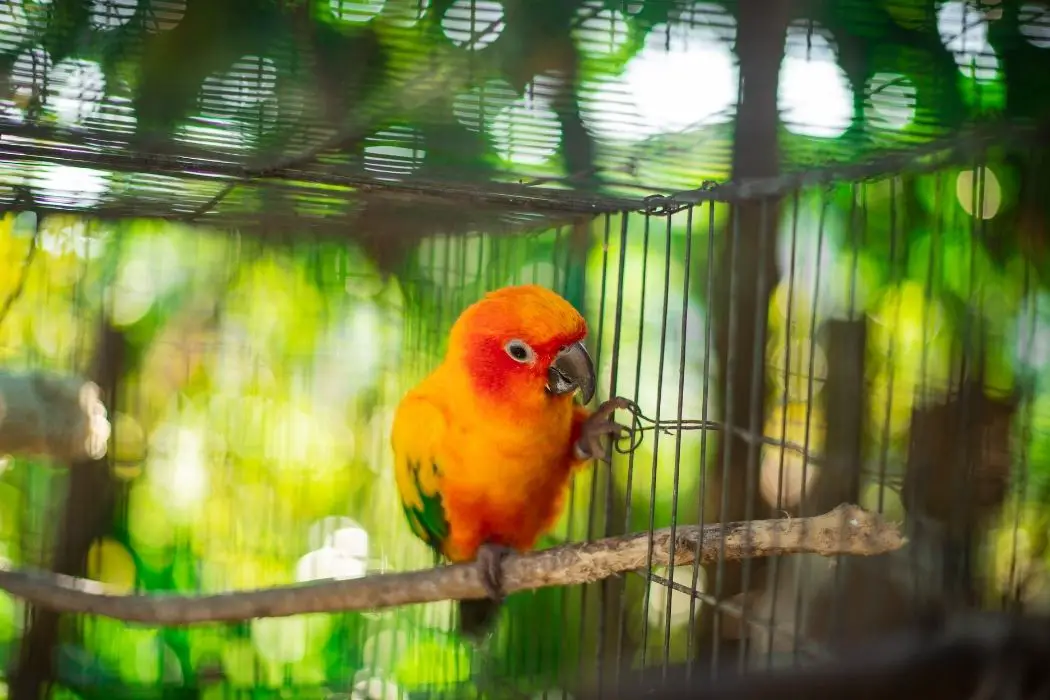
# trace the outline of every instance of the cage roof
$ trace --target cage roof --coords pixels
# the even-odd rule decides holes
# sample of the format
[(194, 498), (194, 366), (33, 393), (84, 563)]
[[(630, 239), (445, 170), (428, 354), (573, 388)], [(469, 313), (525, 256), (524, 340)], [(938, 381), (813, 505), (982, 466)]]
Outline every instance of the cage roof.
[[(0, 7), (0, 203), (113, 217), (156, 216), (236, 228), (271, 237), (374, 235), (531, 228), (595, 212), (646, 207), (646, 196), (691, 189), (729, 176), (739, 71), (736, 55), (736, 5), (732, 2), (557, 0), (238, 0), (9, 0)], [(1050, 61), (1050, 13), (1038, 3), (872, 2), (816, 4), (789, 26), (780, 77), (783, 162), (793, 171), (929, 142), (989, 113), (1032, 118), (1045, 110)]]

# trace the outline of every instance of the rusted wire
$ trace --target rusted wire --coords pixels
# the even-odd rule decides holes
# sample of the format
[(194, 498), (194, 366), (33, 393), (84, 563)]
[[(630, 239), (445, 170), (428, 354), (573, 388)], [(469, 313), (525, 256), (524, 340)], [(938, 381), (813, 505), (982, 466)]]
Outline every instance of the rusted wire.
[[(795, 452), (804, 458), (807, 463), (816, 466), (824, 466), (827, 462), (822, 455), (814, 453), (800, 443), (754, 433), (750, 431), (713, 420), (689, 419), (663, 419), (657, 420), (645, 415), (635, 402), (630, 402), (630, 406), (626, 409), (632, 416), (631, 425), (623, 427), (627, 430), (614, 443), (614, 449), (620, 454), (629, 455), (640, 447), (644, 432), (660, 430), (664, 435), (673, 435), (675, 431), (695, 431), (702, 430), (728, 432), (750, 444), (765, 445)], [(903, 476), (879, 474), (877, 469), (869, 468), (861, 468), (862, 474), (879, 475), (879, 484), (892, 491), (899, 492), (902, 486)]]
[(728, 432), (750, 443), (767, 445), (796, 451), (814, 462), (820, 461), (820, 457), (809, 452), (804, 445), (776, 438), (758, 435), (744, 429), (717, 421), (696, 419), (654, 419), (645, 415), (635, 402), (630, 402), (630, 406), (627, 410), (632, 416), (632, 425), (626, 426), (627, 434), (620, 437), (615, 443), (616, 450), (621, 454), (630, 454), (640, 446), (643, 432), (658, 430), (667, 435), (673, 435), (674, 431), (712, 430)]

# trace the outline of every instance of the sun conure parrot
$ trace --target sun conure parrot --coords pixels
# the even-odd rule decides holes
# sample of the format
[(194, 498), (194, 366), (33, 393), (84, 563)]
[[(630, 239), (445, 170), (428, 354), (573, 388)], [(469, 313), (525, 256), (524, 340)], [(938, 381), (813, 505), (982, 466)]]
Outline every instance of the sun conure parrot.
[(594, 396), (596, 380), (593, 364), (582, 342), (588, 330), (584, 319), (564, 298), (538, 285), (502, 287), (465, 309), (451, 328), (446, 354), (440, 366), (401, 399), (393, 421), (392, 436), (396, 481), (404, 510), (413, 532), (439, 554), (452, 562), (477, 561), (488, 599), (460, 601), (460, 629), (465, 636), (476, 639), (486, 634), (496, 619), (502, 598), (501, 559), (510, 551), (528, 551), (559, 517), (572, 471), (594, 457), (609, 461), (601, 437), (619, 435), (625, 428), (611, 420), (612, 413), (631, 404), (621, 397), (605, 402), (593, 413), (573, 402), (578, 390), (585, 405)]

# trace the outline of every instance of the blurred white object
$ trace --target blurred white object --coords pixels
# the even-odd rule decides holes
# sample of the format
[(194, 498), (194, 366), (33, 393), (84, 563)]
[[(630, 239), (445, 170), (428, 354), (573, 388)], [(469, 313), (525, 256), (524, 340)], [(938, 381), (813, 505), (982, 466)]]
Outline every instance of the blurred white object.
[(102, 402), (100, 389), (95, 383), (80, 378), (40, 372), (21, 373), (0, 372), (0, 453), (27, 456), (48, 456), (59, 462), (68, 462), (86, 459), (98, 459), (105, 455), (111, 430), (106, 408)]

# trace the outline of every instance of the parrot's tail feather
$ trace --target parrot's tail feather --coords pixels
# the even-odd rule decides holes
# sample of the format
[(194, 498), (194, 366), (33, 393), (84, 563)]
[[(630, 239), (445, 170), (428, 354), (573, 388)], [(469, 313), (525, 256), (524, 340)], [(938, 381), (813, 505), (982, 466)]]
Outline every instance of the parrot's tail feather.
[(483, 599), (463, 600), (459, 602), (460, 622), (460, 631), (463, 636), (475, 640), (481, 640), (494, 627), (499, 616), (501, 601), (485, 598)]

